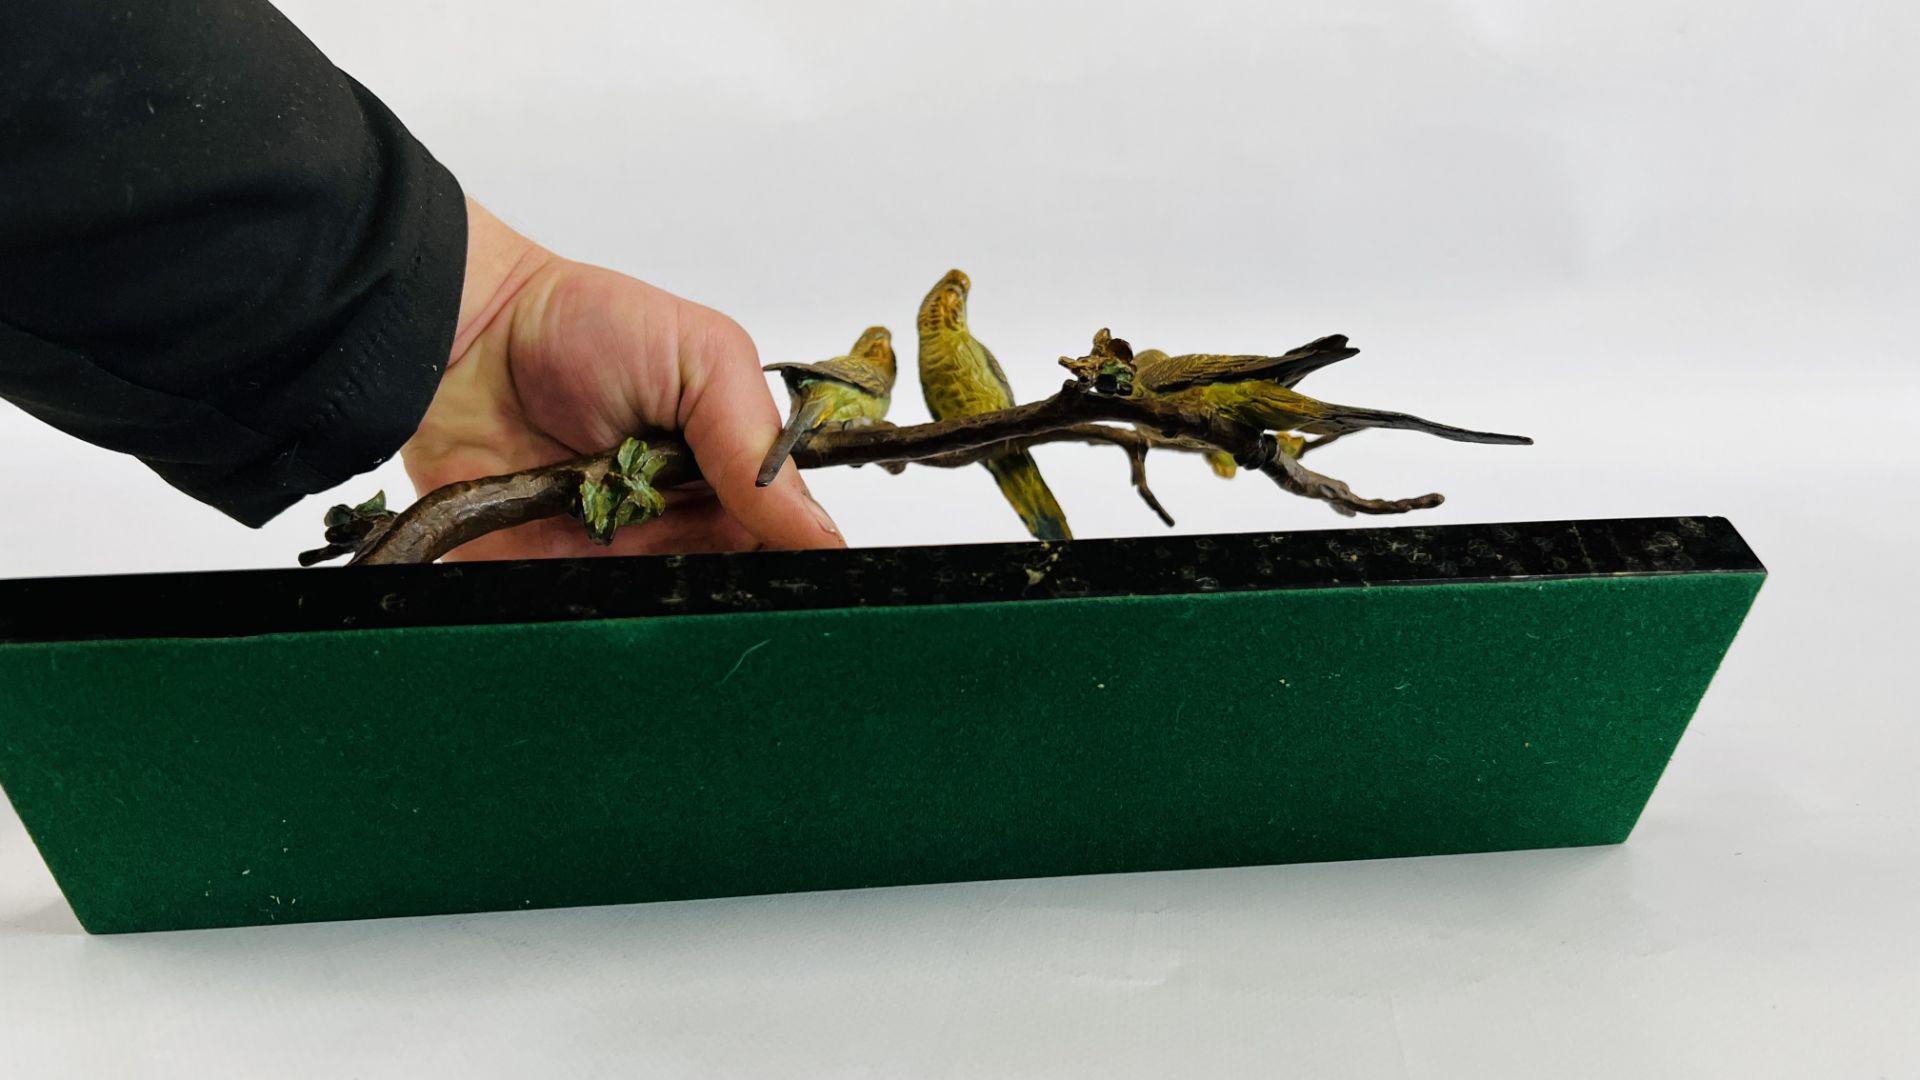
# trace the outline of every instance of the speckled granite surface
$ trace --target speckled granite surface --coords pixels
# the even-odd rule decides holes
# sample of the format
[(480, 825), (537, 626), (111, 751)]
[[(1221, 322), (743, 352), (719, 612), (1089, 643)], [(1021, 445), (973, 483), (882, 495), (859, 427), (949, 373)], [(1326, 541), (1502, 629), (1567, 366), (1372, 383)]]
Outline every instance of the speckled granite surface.
[(971, 545), (395, 567), (329, 568), (0, 581), (0, 641), (102, 640), (153, 637), (228, 637), (264, 633), (558, 621), (582, 619), (1130, 596), (1162, 596), (1361, 585), (1398, 585), (1761, 570), (1760, 562), (1724, 518), (1689, 517), (1382, 528)]

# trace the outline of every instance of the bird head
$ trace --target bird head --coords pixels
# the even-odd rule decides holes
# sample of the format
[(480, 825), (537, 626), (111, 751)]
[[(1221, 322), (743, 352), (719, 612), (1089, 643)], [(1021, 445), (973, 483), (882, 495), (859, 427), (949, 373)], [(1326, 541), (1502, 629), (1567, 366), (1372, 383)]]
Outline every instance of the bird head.
[(851, 356), (884, 371), (890, 380), (896, 369), (896, 362), (890, 331), (884, 327), (874, 326), (863, 332), (851, 351)]
[(949, 271), (924, 298), (919, 314), (918, 325), (922, 334), (947, 330), (964, 329), (966, 324), (966, 304), (970, 289), (970, 280), (963, 271), (956, 269)]

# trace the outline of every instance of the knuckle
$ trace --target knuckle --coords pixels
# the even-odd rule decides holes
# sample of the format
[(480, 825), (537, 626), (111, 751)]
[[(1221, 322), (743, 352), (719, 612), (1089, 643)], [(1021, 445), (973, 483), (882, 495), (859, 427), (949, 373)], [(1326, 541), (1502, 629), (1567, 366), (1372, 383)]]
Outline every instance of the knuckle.
[(738, 322), (726, 315), (716, 312), (711, 315), (707, 329), (705, 345), (712, 355), (736, 362), (743, 360), (757, 363), (757, 349), (750, 335)]

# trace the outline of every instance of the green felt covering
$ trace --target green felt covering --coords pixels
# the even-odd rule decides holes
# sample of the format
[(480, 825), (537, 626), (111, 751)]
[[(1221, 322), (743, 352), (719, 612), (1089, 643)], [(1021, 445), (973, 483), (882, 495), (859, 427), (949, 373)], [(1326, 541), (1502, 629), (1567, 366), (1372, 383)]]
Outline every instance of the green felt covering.
[(989, 878), (1224, 866), (1610, 843), (1627, 837), (1763, 578), (1756, 572), (809, 611), (187, 639), (0, 645), (0, 778), (85, 927), (111, 932), (607, 903)]

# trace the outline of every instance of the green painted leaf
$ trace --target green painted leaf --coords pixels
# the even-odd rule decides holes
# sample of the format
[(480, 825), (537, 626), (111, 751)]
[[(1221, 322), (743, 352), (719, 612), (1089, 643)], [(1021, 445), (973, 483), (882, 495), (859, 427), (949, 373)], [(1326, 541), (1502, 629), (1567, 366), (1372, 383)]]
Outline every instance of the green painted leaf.
[(642, 448), (643, 452), (640, 462), (637, 480), (643, 485), (651, 485), (654, 478), (665, 464), (665, 458), (661, 455), (646, 449), (643, 444)]
[(649, 487), (638, 492), (637, 496), (641, 499), (644, 510), (643, 520), (649, 520), (663, 514), (665, 509), (664, 497), (657, 491)]
[(651, 480), (664, 464), (664, 460), (638, 439), (628, 438), (615, 453), (614, 469), (607, 471), (600, 482), (582, 481), (580, 495), (580, 516), (590, 536), (600, 544), (610, 543), (620, 528), (640, 524), (660, 515), (665, 509), (664, 498), (651, 487)]
[(634, 469), (634, 462), (647, 451), (645, 444), (634, 438), (630, 437), (623, 441), (616, 454), (616, 462), (620, 473), (631, 475)]
[(610, 542), (613, 528), (610, 518), (614, 500), (613, 493), (605, 486), (589, 480), (583, 480), (580, 487), (581, 516), (589, 536), (597, 542), (604, 544)]

